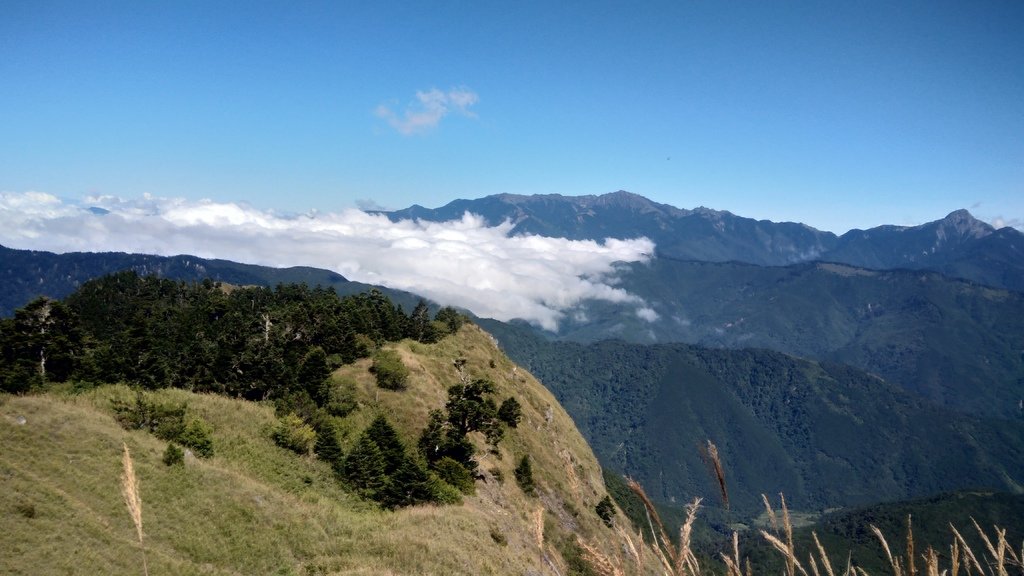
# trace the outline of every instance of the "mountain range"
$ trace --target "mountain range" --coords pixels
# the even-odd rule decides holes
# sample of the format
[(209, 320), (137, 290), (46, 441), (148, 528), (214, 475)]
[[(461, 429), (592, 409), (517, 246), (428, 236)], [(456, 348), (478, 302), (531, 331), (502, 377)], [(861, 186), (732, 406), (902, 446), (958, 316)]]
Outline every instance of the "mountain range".
[(434, 210), (418, 206), (384, 213), (394, 220), (413, 218), (434, 221), (458, 219), (467, 211), (484, 217), (491, 225), (511, 220), (514, 234), (534, 234), (575, 239), (631, 238), (643, 235), (656, 243), (657, 256), (680, 260), (715, 262), (735, 261), (767, 266), (778, 266), (809, 261), (827, 261), (874, 269), (919, 269), (936, 271), (950, 277), (966, 279), (995, 287), (1024, 291), (1024, 234), (1011, 227), (997, 229), (972, 217), (966, 210), (956, 210), (941, 220), (911, 227), (887, 225), (865, 230), (851, 230), (840, 236), (799, 223), (756, 220), (702, 207), (690, 210), (658, 203), (633, 193), (622, 191), (602, 195), (580, 196), (542, 195), (528, 196), (504, 194), (473, 200), (457, 200)]
[[(514, 234), (538, 234), (579, 239), (646, 236), (657, 244), (651, 262), (618, 266), (617, 285), (642, 299), (654, 314), (640, 317), (634, 307), (599, 301), (583, 302), (554, 333), (520, 322), (477, 321), (496, 337), (509, 357), (535, 374), (564, 404), (606, 467), (641, 478), (657, 500), (678, 504), (689, 495), (715, 493), (698, 448), (707, 439), (718, 444), (729, 471), (732, 505), (748, 512), (756, 507), (759, 493), (783, 490), (805, 509), (929, 495), (938, 491), (973, 488), (1020, 492), (1024, 483), (1021, 403), (1024, 392), (1024, 245), (1020, 231), (1011, 228), (995, 229), (959, 209), (940, 221), (913, 227), (886, 226), (837, 236), (801, 224), (758, 221), (708, 209), (684, 210), (619, 192), (585, 197), (503, 195), (453, 202), (436, 210), (416, 206), (386, 214), (391, 218), (452, 219), (470, 210), (493, 224), (511, 220)], [(369, 289), (331, 272), (306, 268), (276, 269), (184, 256), (170, 258), (119, 254), (54, 254), (0, 248), (5, 316), (39, 293), (61, 298), (92, 277), (124, 268), (188, 281), (208, 277), (234, 284), (272, 285), (298, 281), (331, 286), (344, 295)], [(415, 295), (389, 292), (393, 299), (411, 310)]]

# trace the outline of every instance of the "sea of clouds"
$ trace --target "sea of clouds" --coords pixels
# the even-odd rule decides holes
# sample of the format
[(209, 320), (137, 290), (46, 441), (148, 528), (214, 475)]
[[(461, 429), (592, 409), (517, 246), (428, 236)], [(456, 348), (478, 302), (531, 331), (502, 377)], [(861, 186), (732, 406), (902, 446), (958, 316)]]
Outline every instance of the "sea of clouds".
[(241, 204), (147, 196), (131, 199), (97, 195), (76, 201), (38, 192), (0, 193), (0, 243), (11, 248), (66, 252), (95, 252), (110, 251), (168, 255), (184, 254), (278, 267), (305, 265), (332, 270), (352, 280), (409, 291), (439, 302), (463, 307), (481, 316), (505, 320), (520, 318), (554, 331), (566, 313), (587, 300), (603, 300), (631, 305), (638, 316), (651, 322), (658, 317), (640, 298), (616, 286), (615, 262), (644, 262), (653, 254), (654, 244), (647, 239), (583, 241), (527, 235), (510, 235), (512, 223), (490, 226), (481, 217), (466, 212), (461, 219), (442, 223), (410, 220), (391, 222), (386, 216), (353, 209), (330, 213), (312, 212), (300, 215), (282, 215)]

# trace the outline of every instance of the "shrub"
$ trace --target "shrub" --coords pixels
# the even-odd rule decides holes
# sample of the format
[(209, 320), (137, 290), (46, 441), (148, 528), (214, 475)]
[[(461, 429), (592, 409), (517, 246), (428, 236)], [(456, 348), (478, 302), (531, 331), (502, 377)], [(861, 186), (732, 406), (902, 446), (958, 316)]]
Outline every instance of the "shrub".
[(524, 455), (517, 466), (514, 470), (514, 475), (517, 483), (525, 494), (532, 495), (535, 493), (535, 485), (532, 472), (532, 466), (528, 455)]
[(329, 379), (324, 382), (324, 408), (330, 415), (340, 417), (345, 417), (357, 408), (356, 385), (354, 381), (350, 379), (346, 379), (336, 382)]
[(134, 402), (117, 399), (112, 399), (112, 404), (115, 414), (115, 418), (123, 428), (146, 430), (164, 440), (176, 440), (183, 432), (185, 428), (185, 415), (187, 408), (186, 403), (176, 404), (163, 404), (148, 400), (142, 392), (137, 392)]
[(596, 513), (599, 516), (606, 526), (611, 527), (613, 523), (613, 519), (617, 512), (609, 496), (605, 495), (598, 503), (595, 508)]
[(190, 448), (199, 457), (206, 458), (214, 456), (214, 447), (212, 437), (212, 428), (206, 423), (199, 419), (192, 419), (184, 429), (177, 439), (183, 445)]
[(430, 495), (430, 501), (443, 505), (457, 505), (462, 503), (462, 493), (453, 486), (432, 474), (428, 474), (429, 478), (428, 484)]
[(314, 447), (316, 439), (316, 433), (313, 428), (293, 412), (279, 418), (272, 432), (272, 438), (277, 445), (303, 455), (307, 455), (311, 453)]
[(169, 443), (163, 455), (162, 461), (166, 466), (184, 465), (184, 451), (174, 443)]
[(471, 495), (475, 493), (475, 482), (472, 473), (465, 467), (457, 461), (449, 457), (443, 457), (433, 465), (434, 472), (443, 480), (464, 494)]
[(398, 353), (392, 350), (381, 350), (374, 355), (371, 370), (375, 375), (377, 383), (379, 387), (391, 390), (404, 390), (407, 385), (407, 381), (409, 374), (409, 370), (402, 362)]

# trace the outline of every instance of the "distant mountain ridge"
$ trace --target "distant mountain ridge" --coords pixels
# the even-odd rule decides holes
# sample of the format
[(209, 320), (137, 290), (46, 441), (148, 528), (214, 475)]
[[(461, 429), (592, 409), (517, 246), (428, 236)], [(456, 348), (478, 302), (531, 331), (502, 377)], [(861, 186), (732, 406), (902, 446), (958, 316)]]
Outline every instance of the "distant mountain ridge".
[(484, 320), (480, 324), (500, 341), (505, 352), (550, 388), (576, 422), (603, 463), (636, 478), (659, 500), (681, 503), (691, 494), (716, 494), (716, 481), (703, 462), (699, 448), (707, 439), (715, 443), (728, 476), (730, 502), (735, 510), (755, 511), (763, 505), (759, 494), (783, 492), (795, 506), (818, 509), (924, 496), (948, 490), (980, 487), (1018, 492), (1024, 468), (1024, 420), (962, 415), (936, 406), (876, 376), (838, 363), (810, 361), (762, 349), (717, 349), (681, 344), (640, 345), (608, 340), (589, 344), (545, 340), (524, 327)]
[(888, 225), (866, 230), (852, 230), (840, 236), (798, 223), (757, 220), (703, 207), (689, 210), (658, 203), (624, 190), (607, 194), (570, 197), (553, 194), (530, 196), (503, 194), (472, 200), (456, 200), (433, 210), (418, 205), (385, 213), (392, 220), (414, 218), (438, 222), (459, 218), (467, 211), (484, 217), (491, 225), (511, 220), (514, 233), (583, 239), (623, 238), (645, 236), (656, 243), (656, 255), (681, 260), (717, 262), (735, 261), (767, 266), (777, 266), (817, 260), (878, 269), (926, 269), (996, 287), (1024, 291), (1024, 234), (1012, 228), (997, 229), (974, 218), (967, 210), (957, 210), (938, 221), (910, 227)]
[[(271, 286), (281, 283), (303, 283), (334, 288), (340, 294), (353, 294), (369, 290), (373, 286), (348, 280), (341, 275), (331, 271), (309, 267), (275, 268), (186, 255), (164, 256), (110, 252), (99, 253), (75, 252), (60, 254), (42, 251), (12, 249), (0, 245), (0, 286), (5, 287), (0, 293), (0, 317), (6, 317), (35, 297), (42, 295), (59, 299), (69, 295), (83, 283), (93, 278), (124, 270), (131, 270), (143, 276), (151, 275), (185, 281), (200, 281), (206, 278), (235, 285), (256, 285)], [(397, 302), (407, 306), (416, 302), (417, 297), (405, 292), (380, 288)]]

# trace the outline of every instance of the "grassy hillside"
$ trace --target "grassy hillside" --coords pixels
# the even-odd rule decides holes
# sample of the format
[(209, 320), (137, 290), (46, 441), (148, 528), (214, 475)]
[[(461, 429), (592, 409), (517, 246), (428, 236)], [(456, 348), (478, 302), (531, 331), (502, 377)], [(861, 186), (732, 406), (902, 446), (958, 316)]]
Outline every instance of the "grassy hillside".
[[(79, 573), (142, 574), (142, 554), (120, 492), (122, 441), (130, 447), (140, 484), (146, 556), (151, 574), (500, 574), (581, 573), (578, 538), (607, 550), (621, 549), (620, 536), (602, 524), (593, 509), (606, 492), (598, 462), (566, 413), (546, 388), (499, 353), (491, 338), (475, 326), (465, 326), (455, 335), (431, 345), (405, 341), (392, 345), (410, 369), (409, 388), (398, 392), (377, 389), (366, 360), (342, 367), (333, 378), (355, 380), (359, 407), (343, 421), (342, 438), (346, 451), (375, 414), (385, 414), (412, 446), (431, 409), (444, 405), (446, 388), (459, 378), (452, 360), (465, 357), (467, 373), (494, 381), (498, 397), (514, 396), (522, 404), (523, 420), (504, 438), (497, 453), (483, 454), (475, 493), (456, 506), (423, 505), (387, 512), (345, 491), (324, 462), (277, 447), (269, 435), (276, 418), (272, 405), (169, 389), (150, 393), (153, 399), (187, 403), (189, 415), (200, 417), (212, 426), (215, 454), (210, 460), (187, 457), (184, 468), (161, 463), (166, 444), (147, 432), (123, 430), (113, 418), (112, 398), (132, 399), (134, 392), (123, 386), (104, 386), (73, 394), (69, 388), (37, 395), (0, 397), (0, 475), (5, 489), (0, 492), (0, 574)], [(526, 496), (514, 480), (513, 470), (522, 454), (531, 454), (538, 495)]]

